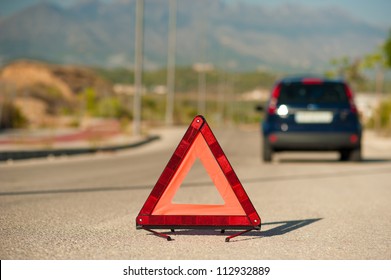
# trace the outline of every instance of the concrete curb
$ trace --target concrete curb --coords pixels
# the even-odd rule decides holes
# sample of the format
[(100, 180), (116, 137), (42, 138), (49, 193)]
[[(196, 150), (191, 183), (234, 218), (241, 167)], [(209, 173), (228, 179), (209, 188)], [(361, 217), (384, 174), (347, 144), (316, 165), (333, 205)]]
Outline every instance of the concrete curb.
[(19, 160), (35, 158), (42, 158), (50, 156), (77, 155), (84, 154), (88, 154), (100, 152), (115, 151), (132, 148), (138, 147), (156, 140), (160, 139), (160, 136), (154, 135), (146, 137), (145, 139), (131, 143), (114, 145), (115, 144), (100, 147), (82, 148), (68, 148), (48, 149), (26, 150), (20, 150), (0, 151), (0, 161), (15, 160)]

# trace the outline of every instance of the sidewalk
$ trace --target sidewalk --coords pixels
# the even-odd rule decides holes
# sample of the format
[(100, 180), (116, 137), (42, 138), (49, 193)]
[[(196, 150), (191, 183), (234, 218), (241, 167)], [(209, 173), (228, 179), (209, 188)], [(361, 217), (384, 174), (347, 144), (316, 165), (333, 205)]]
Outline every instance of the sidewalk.
[(8, 130), (0, 133), (0, 161), (45, 157), (51, 156), (72, 155), (90, 153), (95, 153), (101, 151), (113, 151), (135, 147), (159, 139), (159, 136), (133, 136), (126, 133), (122, 132), (118, 122), (114, 120), (112, 121), (106, 121), (97, 123), (81, 129), (59, 129), (19, 130)]
[(364, 150), (369, 150), (371, 151), (371, 155), (380, 157), (387, 157), (387, 158), (391, 157), (391, 137), (384, 136), (378, 135), (372, 130), (364, 130), (363, 137), (363, 144)]

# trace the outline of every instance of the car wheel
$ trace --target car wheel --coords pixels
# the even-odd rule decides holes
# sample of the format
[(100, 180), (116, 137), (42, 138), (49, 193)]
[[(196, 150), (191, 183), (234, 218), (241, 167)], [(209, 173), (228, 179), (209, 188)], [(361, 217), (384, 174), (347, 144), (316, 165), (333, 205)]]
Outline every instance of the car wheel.
[(358, 149), (354, 149), (350, 151), (349, 156), (349, 161), (353, 161), (356, 162), (361, 161), (362, 157), (361, 156), (361, 148), (356, 148)]
[(350, 156), (350, 151), (346, 149), (342, 150), (339, 151), (340, 155), (340, 161), (348, 161), (348, 160)]
[(271, 162), (272, 160), (273, 151), (270, 145), (270, 143), (266, 140), (268, 139), (264, 139), (263, 144), (263, 155), (262, 155), (264, 163), (265, 162)]
[(340, 160), (343, 161), (351, 161), (356, 162), (361, 161), (361, 148), (356, 148), (358, 149), (347, 150), (349, 149), (341, 150), (340, 153)]

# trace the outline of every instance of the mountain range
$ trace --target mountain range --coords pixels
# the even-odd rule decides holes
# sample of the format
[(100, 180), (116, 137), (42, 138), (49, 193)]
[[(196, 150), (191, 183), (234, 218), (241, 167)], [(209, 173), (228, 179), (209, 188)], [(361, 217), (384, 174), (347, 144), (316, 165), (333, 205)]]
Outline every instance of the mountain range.
[[(272, 7), (249, 2), (213, 0), (181, 0), (177, 2), (176, 49), (176, 61), (178, 65), (190, 65), (201, 62), (213, 64), (217, 67), (232, 70), (248, 70), (261, 69), (305, 71), (321, 70), (329, 64), (330, 59), (343, 56), (356, 57), (375, 50), (386, 38), (388, 29), (371, 24), (353, 16), (343, 9), (332, 7), (313, 8), (297, 4), (284, 4)], [(65, 7), (51, 2), (39, 2), (10, 14), (4, 15), (0, 18), (0, 63), (4, 64), (19, 58), (29, 58), (65, 64), (79, 64), (106, 67), (132, 67), (134, 60), (134, 45), (136, 0), (115, 0), (103, 2), (98, 0), (85, 0)], [(146, 0), (144, 10), (144, 66), (148, 69), (166, 66), (169, 11), (168, 0)]]

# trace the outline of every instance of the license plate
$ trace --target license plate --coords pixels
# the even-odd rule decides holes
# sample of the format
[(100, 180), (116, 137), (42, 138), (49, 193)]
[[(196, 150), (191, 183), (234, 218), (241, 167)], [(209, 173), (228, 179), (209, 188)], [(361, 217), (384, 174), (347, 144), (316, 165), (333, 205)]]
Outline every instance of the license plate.
[(295, 113), (295, 121), (298, 123), (331, 123), (333, 118), (333, 113), (328, 111), (313, 112), (311, 111), (300, 111)]

